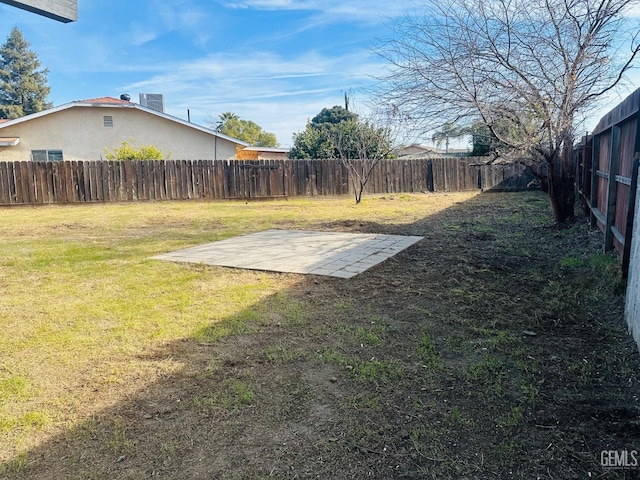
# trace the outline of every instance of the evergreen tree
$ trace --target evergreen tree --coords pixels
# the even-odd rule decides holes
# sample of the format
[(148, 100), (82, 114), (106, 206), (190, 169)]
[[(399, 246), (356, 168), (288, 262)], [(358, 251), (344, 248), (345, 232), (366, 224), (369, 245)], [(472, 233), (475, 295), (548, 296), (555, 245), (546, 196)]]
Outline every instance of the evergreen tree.
[(52, 104), (46, 101), (50, 90), (47, 81), (48, 68), (39, 70), (41, 64), (36, 54), (29, 49), (30, 45), (18, 28), (14, 27), (6, 41), (0, 48), (0, 118), (14, 119), (50, 108)]

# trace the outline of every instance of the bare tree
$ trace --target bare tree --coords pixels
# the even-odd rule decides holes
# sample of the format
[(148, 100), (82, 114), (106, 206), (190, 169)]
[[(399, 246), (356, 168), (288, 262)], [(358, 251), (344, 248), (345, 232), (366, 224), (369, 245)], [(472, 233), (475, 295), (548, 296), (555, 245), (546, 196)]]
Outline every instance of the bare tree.
[(354, 192), (356, 204), (360, 203), (365, 188), (373, 171), (382, 158), (391, 158), (392, 154), (391, 131), (391, 124), (378, 125), (371, 120), (348, 120), (329, 130), (329, 138), (334, 147), (341, 162), (347, 169)]
[(572, 220), (574, 216), (574, 168), (571, 155), (577, 121), (623, 79), (638, 53), (637, 29), (630, 29), (631, 19), (625, 18), (629, 8), (638, 4), (638, 0), (423, 0), (424, 12), (421, 16), (410, 15), (394, 23), (394, 37), (381, 45), (380, 54), (390, 62), (389, 74), (383, 79), (387, 98), (429, 130), (446, 123), (471, 121), (479, 116), (498, 140), (511, 148), (514, 155), (524, 156), (548, 195), (556, 221), (560, 223)]

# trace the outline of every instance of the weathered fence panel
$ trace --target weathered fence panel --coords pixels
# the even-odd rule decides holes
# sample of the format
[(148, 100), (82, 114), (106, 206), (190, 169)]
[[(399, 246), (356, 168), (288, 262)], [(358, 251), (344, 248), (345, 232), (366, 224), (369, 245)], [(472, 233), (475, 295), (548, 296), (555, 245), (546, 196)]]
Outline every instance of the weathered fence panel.
[(590, 215), (592, 226), (601, 229), (604, 234), (603, 247), (605, 251), (616, 249), (623, 257), (623, 275), (627, 275), (629, 264), (629, 253), (633, 231), (633, 208), (635, 204), (637, 188), (633, 176), (634, 164), (640, 156), (640, 123), (638, 119), (640, 111), (640, 88), (601, 119), (591, 135), (585, 136), (575, 150), (577, 188), (585, 211)]
[[(311, 195), (340, 195), (351, 194), (355, 191), (347, 168), (340, 160), (270, 160), (248, 161), (206, 160), (189, 161), (179, 160), (157, 161), (87, 161), (55, 162), (0, 162), (0, 205), (127, 201), (252, 198)], [(523, 166), (515, 164), (489, 165), (481, 158), (434, 158), (402, 160), (383, 159), (374, 165), (364, 193), (385, 193), (505, 189), (510, 190), (525, 188), (530, 179)], [(361, 170), (364, 161), (354, 161), (354, 167)]]
[[(631, 226), (633, 232), (628, 250), (628, 254), (630, 259), (629, 266), (627, 290), (625, 304), (625, 317), (629, 330), (640, 350), (640, 195), (637, 195), (633, 206), (635, 222)], [(636, 162), (633, 173), (634, 185), (638, 184), (640, 173), (638, 170), (638, 162)]]

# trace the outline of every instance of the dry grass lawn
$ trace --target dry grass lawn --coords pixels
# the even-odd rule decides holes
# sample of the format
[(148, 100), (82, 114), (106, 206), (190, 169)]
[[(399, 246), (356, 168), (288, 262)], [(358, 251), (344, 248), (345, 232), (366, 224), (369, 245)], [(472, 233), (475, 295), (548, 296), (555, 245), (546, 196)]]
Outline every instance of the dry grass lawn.
[[(640, 363), (622, 323), (622, 289), (615, 257), (598, 253), (599, 232), (590, 231), (582, 218), (568, 231), (553, 228), (545, 198), (537, 192), (517, 194), (420, 194), (366, 197), (357, 207), (349, 197), (293, 199), (264, 202), (177, 202), (0, 209), (0, 292), (0, 478), (444, 478), (615, 478), (626, 473), (601, 470), (599, 450), (631, 448), (640, 434), (638, 399)], [(326, 230), (422, 235), (427, 238), (399, 255), (350, 280), (229, 269), (149, 260), (155, 254), (271, 228)], [(536, 337), (522, 336), (523, 329), (537, 332)]]

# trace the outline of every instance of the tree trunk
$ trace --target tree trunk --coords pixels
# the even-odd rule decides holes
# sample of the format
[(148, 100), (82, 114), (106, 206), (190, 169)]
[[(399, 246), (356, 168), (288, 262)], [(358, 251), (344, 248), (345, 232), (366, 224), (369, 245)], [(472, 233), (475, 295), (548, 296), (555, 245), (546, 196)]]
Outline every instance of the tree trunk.
[(575, 171), (572, 153), (572, 143), (566, 140), (560, 154), (548, 160), (549, 166), (546, 192), (548, 196), (552, 209), (555, 221), (559, 225), (567, 224), (573, 221), (575, 217), (574, 204), (575, 206)]

